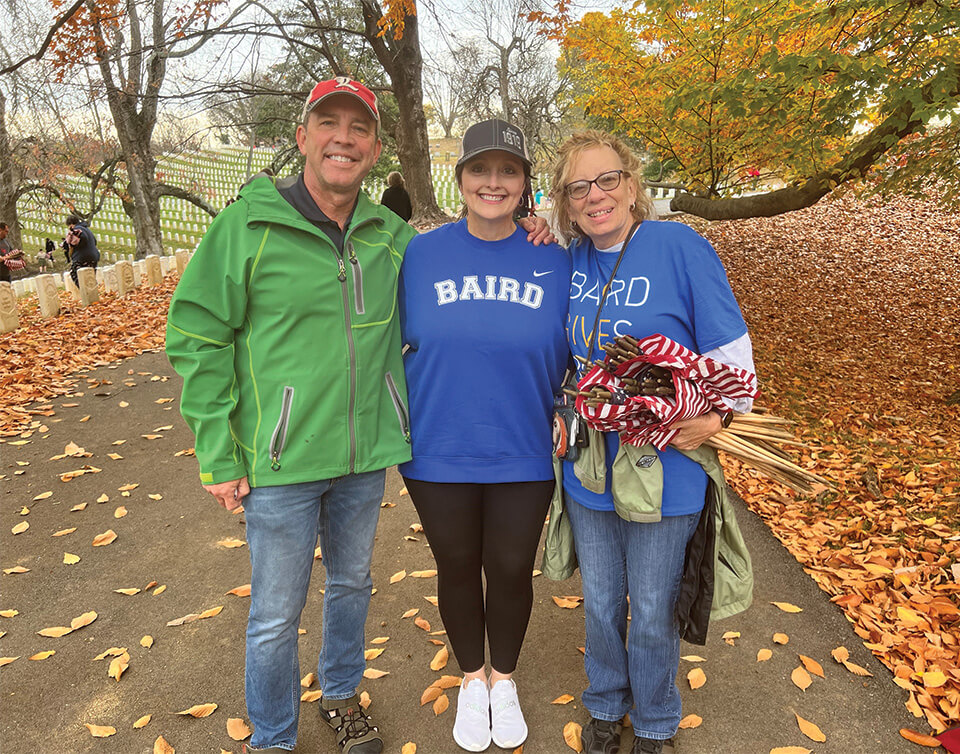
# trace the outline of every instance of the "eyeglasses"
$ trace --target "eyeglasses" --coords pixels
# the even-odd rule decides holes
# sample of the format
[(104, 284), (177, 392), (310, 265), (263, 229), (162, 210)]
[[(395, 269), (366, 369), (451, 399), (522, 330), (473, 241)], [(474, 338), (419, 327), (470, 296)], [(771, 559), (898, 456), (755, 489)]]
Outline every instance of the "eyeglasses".
[(621, 184), (621, 178), (623, 174), (629, 174), (624, 170), (613, 170), (601, 174), (596, 178), (592, 180), (580, 180), (569, 183), (563, 187), (568, 197), (572, 199), (580, 199), (586, 197), (589, 193), (593, 184), (596, 184), (602, 191), (607, 192), (615, 190)]

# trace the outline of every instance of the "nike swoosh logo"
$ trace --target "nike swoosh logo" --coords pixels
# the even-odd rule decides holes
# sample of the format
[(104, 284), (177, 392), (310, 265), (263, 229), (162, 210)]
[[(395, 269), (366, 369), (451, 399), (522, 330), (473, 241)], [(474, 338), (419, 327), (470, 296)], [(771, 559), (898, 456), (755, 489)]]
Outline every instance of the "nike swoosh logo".
[(554, 271), (549, 271), (539, 272), (535, 270), (533, 272), (534, 277), (539, 277), (547, 275), (552, 273)]

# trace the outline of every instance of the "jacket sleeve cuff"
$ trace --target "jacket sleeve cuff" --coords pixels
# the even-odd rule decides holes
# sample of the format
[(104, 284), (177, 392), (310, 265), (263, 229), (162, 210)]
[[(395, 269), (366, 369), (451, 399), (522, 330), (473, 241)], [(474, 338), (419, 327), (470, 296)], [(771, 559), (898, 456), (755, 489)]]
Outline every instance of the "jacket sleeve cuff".
[(200, 480), (202, 484), (208, 485), (237, 480), (247, 475), (247, 470), (243, 464), (237, 463), (207, 471), (208, 470), (201, 470), (200, 475)]

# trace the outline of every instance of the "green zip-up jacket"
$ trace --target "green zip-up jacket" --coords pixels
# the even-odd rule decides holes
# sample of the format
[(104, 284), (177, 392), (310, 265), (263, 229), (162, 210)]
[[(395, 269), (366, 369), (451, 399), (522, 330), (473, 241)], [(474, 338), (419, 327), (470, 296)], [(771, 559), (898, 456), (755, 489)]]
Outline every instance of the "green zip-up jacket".
[(397, 278), (405, 250), (415, 231), (390, 211), (372, 203), (362, 191), (345, 235), (343, 257), (326, 234), (298, 213), (278, 192), (269, 176), (250, 181), (236, 200), (215, 218), (186, 269), (171, 300), (166, 331), (166, 354), (184, 380), (180, 410), (195, 436), (201, 483), (214, 484), (247, 476), (252, 487), (302, 483), (384, 468), (411, 459), (397, 299)]

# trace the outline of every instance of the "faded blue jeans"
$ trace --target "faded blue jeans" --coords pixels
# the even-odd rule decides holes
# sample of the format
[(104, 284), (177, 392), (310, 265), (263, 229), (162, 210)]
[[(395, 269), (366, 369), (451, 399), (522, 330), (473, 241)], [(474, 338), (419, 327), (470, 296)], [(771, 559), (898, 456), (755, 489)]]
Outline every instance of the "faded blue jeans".
[[(580, 505), (566, 496), (565, 505), (571, 523), (583, 586), (586, 627), (585, 665), (589, 686), (582, 696), (583, 705), (595, 719), (618, 722), (628, 711), (636, 736), (663, 741), (675, 735), (681, 717), (681, 701), (675, 680), (679, 663), (680, 641), (674, 610), (683, 571), (687, 543), (695, 530), (701, 513), (662, 518), (658, 523), (626, 522), (613, 511), (596, 511)], [(628, 607), (631, 615), (628, 633)]]
[(321, 649), (317, 671), (323, 695), (329, 699), (347, 699), (355, 693), (364, 671), (364, 630), (372, 589), (370, 565), (384, 486), (385, 470), (308, 483), (254, 488), (243, 501), (252, 570), (250, 608), (246, 638), (246, 698), (248, 714), (255, 729), (250, 745), (254, 747), (275, 747), (292, 750), (296, 743), (301, 690), (297, 627), (306, 601), (318, 535), (326, 574)]

